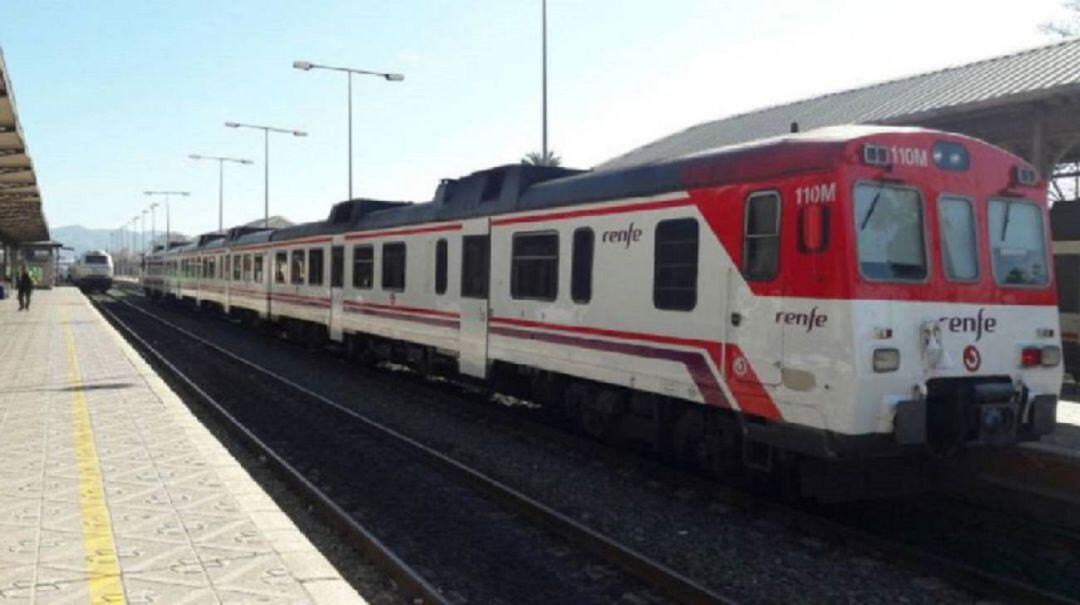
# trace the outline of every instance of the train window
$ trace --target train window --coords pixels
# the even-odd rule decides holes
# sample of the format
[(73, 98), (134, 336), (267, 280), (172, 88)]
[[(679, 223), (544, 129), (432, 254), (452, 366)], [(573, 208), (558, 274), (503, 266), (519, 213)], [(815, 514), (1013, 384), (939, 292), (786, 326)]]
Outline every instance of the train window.
[(343, 287), (344, 259), (344, 246), (332, 246), (331, 252), (330, 286), (333, 288), (339, 288)]
[(305, 273), (305, 262), (306, 256), (304, 250), (293, 250), (291, 253), (291, 262), (290, 275), (292, 284), (303, 285)]
[(696, 306), (696, 292), (698, 268), (699, 226), (696, 219), (689, 218), (660, 221), (657, 225), (655, 235), (654, 258), (653, 301), (657, 309), (690, 311)]
[(381, 287), (386, 290), (403, 291), (405, 287), (406, 271), (406, 244), (402, 242), (383, 243), (382, 248)]
[(353, 247), (353, 287), (360, 289), (369, 289), (373, 287), (374, 267), (374, 248), (370, 245), (359, 245)]
[(946, 277), (950, 280), (965, 281), (977, 280), (979, 272), (975, 221), (971, 202), (967, 199), (950, 196), (944, 196), (939, 199), (938, 208), (940, 235), (942, 250), (942, 260)]
[(245, 254), (243, 257), (243, 281), (247, 282), (251, 282), (252, 272), (252, 258), (250, 254)]
[(256, 283), (263, 283), (263, 273), (264, 255), (260, 253), (253, 256), (253, 281)]
[(744, 225), (744, 244), (742, 272), (747, 280), (766, 281), (774, 279), (777, 274), (779, 258), (780, 198), (776, 192), (758, 192), (750, 195), (746, 201)]
[(511, 283), (511, 296), (515, 299), (527, 299), (553, 301), (557, 298), (558, 286), (558, 234), (554, 231), (540, 233), (522, 233), (514, 234), (512, 242)]
[(991, 199), (988, 206), (988, 222), (991, 256), (995, 278), (999, 284), (1029, 286), (1041, 286), (1049, 283), (1049, 273), (1047, 269), (1046, 246), (1041, 208), (1034, 203), (1018, 200)]
[(208, 279), (214, 279), (217, 277), (216, 268), (216, 256), (212, 256), (207, 259), (208, 267)]
[(488, 297), (490, 245), (489, 235), (468, 235), (462, 237), (462, 258), (461, 297), (484, 299)]
[(448, 258), (448, 245), (446, 239), (440, 239), (436, 242), (435, 259), (435, 290), (436, 294), (444, 294), (447, 288)]
[(591, 300), (594, 245), (594, 234), (591, 228), (577, 228), (573, 234), (571, 273), (571, 299), (577, 303), (587, 303)]
[(240, 281), (242, 274), (242, 264), (241, 255), (237, 254), (233, 256), (232, 260), (233, 266), (233, 281)]
[(830, 211), (829, 207), (821, 204), (810, 204), (800, 209), (798, 215), (798, 248), (801, 253), (818, 253), (827, 249), (829, 241)]
[(308, 285), (322, 285), (324, 278), (324, 250), (320, 248), (313, 248), (308, 251)]
[(1076, 254), (1054, 254), (1055, 277), (1058, 288), (1059, 304), (1060, 311), (1064, 313), (1080, 313), (1080, 255)]
[(866, 279), (884, 281), (919, 281), (927, 278), (927, 269), (921, 196), (916, 190), (876, 183), (861, 183), (854, 186), (855, 200), (854, 225), (857, 236), (858, 258), (861, 273)]
[(275, 273), (275, 283), (282, 284), (286, 283), (286, 274), (288, 262), (287, 252), (282, 251), (275, 254), (275, 265), (274, 269)]

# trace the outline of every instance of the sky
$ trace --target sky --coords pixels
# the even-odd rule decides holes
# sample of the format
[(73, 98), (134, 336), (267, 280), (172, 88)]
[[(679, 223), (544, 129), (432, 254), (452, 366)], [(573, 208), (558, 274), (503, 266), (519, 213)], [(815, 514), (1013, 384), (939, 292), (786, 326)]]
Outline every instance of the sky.
[[(403, 83), (365, 76), (354, 79), (354, 196), (413, 201), (429, 201), (439, 181), (518, 160), (541, 146), (541, 0), (129, 0), (0, 0), (0, 41), (50, 225), (116, 228), (149, 206), (144, 190), (190, 190), (192, 196), (172, 202), (171, 228), (191, 234), (217, 228), (218, 164), (187, 159), (190, 153), (244, 157), (256, 163), (225, 167), (225, 226), (262, 218), (264, 190), (262, 133), (224, 128), (227, 120), (307, 130), (306, 139), (277, 134), (270, 138), (270, 212), (298, 222), (323, 219), (333, 203), (347, 198), (347, 105), (344, 73), (292, 69), (294, 60), (405, 74)], [(1060, 0), (906, 0), (902, 3), (834, 0), (548, 0), (549, 141), (566, 166), (586, 168), (690, 125), (749, 110), (967, 62), (1053, 42), (1037, 26), (1065, 17)]]

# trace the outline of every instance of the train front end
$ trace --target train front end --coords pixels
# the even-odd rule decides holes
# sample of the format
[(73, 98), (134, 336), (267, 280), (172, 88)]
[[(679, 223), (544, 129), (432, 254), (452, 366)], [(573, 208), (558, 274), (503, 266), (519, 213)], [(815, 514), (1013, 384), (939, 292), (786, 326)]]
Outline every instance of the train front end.
[(853, 142), (847, 154), (845, 220), (852, 253), (849, 274), (852, 329), (851, 403), (841, 431), (854, 440), (877, 440), (879, 446), (926, 449), (943, 454), (974, 445), (1002, 446), (1039, 438), (1053, 430), (1063, 370), (1045, 186), (1033, 168), (1009, 153), (973, 139), (927, 131), (884, 134)]

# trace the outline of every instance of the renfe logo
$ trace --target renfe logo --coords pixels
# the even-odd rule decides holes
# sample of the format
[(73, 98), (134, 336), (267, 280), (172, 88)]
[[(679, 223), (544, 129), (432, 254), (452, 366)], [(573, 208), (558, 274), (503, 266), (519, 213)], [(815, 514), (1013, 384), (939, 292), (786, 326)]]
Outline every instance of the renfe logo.
[(975, 333), (975, 342), (978, 342), (984, 333), (991, 334), (996, 330), (997, 323), (997, 319), (992, 317), (984, 317), (985, 309), (980, 308), (975, 316), (950, 316), (941, 317), (940, 321), (949, 332), (958, 333)]
[(828, 320), (828, 315), (818, 314), (818, 307), (813, 307), (809, 313), (799, 312), (777, 311), (775, 318), (775, 323), (786, 325), (805, 326), (807, 333), (816, 328), (824, 327)]
[(632, 221), (626, 229), (605, 231), (602, 235), (602, 243), (621, 243), (625, 242), (625, 248), (629, 248), (630, 244), (639, 241), (643, 232), (641, 228), (636, 228)]

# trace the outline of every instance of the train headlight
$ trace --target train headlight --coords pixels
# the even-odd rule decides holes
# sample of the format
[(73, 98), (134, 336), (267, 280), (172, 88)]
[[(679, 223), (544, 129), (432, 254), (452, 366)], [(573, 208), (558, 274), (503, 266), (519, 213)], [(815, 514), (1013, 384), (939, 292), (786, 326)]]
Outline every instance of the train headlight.
[(879, 373), (883, 373), (896, 371), (899, 367), (900, 363), (900, 353), (898, 349), (892, 348), (878, 348), (873, 351), (873, 370)]
[(1052, 367), (1057, 366), (1061, 361), (1061, 349), (1057, 346), (1052, 345), (1048, 346), (1043, 346), (1041, 353), (1041, 362), (1043, 366)]
[(966, 171), (970, 165), (970, 157), (966, 149), (961, 144), (945, 141), (940, 141), (934, 144), (932, 152), (933, 159), (936, 166), (942, 169), (952, 171)]
[(1024, 347), (1021, 352), (1020, 361), (1021, 367), (1032, 367), (1041, 365), (1042, 361), (1042, 349), (1038, 347)]

